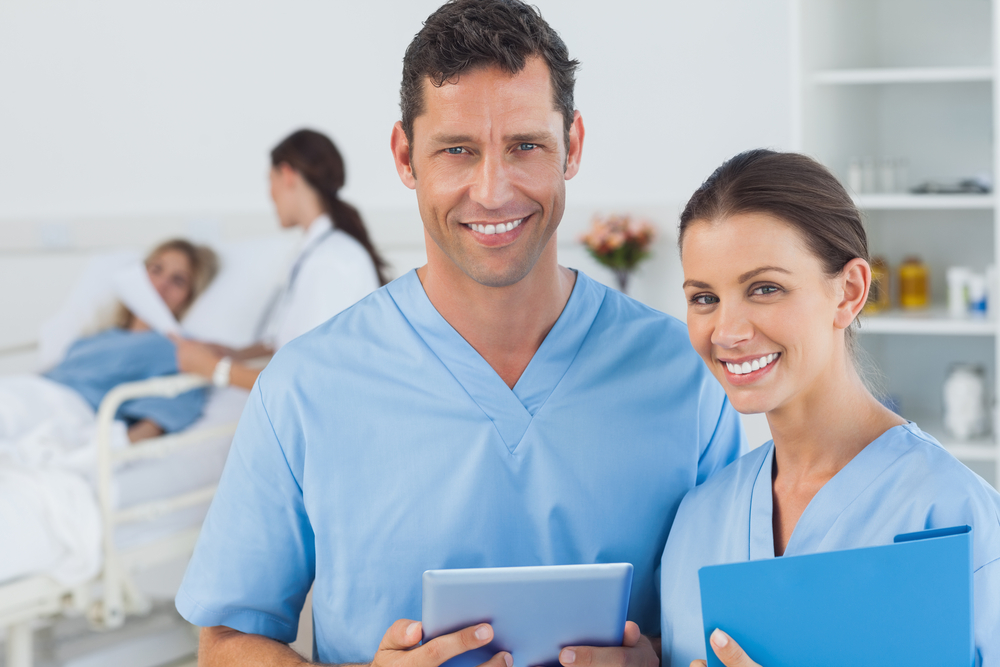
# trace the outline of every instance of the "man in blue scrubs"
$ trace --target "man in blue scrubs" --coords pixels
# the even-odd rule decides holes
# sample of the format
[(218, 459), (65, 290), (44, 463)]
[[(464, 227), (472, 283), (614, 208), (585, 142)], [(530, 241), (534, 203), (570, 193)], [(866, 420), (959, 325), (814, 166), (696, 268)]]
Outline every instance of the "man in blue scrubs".
[[(302, 602), (312, 584), (315, 650), (320, 662), (435, 667), (454, 655), (489, 643), (493, 629), (483, 623), (420, 645), (420, 617), (421, 574), (425, 569), (627, 561), (636, 567), (624, 646), (612, 648), (569, 647), (559, 656), (563, 665), (657, 665), (653, 642), (639, 632), (657, 635), (659, 616), (654, 573), (674, 514), (684, 493), (740, 455), (744, 443), (736, 414), (689, 344), (684, 325), (558, 264), (555, 232), (564, 210), (565, 184), (579, 169), (585, 130), (572, 98), (575, 66), (559, 36), (528, 6), (516, 0), (457, 0), (435, 11), (406, 51), (402, 90), (402, 121), (393, 128), (391, 146), (400, 179), (416, 193), (426, 239), (428, 262), (284, 347), (258, 379), (237, 432), (225, 472), (176, 602), (183, 616), (204, 629), (201, 654), (208, 665), (304, 664), (284, 643), (294, 640)], [(487, 665), (510, 666), (511, 654), (499, 652)]]

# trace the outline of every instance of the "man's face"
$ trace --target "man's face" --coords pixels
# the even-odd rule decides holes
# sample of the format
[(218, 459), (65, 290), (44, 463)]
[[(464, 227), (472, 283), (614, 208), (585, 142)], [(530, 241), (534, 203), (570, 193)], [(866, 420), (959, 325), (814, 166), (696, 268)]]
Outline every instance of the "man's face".
[(570, 146), (565, 146), (563, 116), (554, 106), (549, 71), (543, 59), (531, 58), (522, 71), (513, 76), (493, 67), (464, 72), (457, 82), (437, 87), (425, 80), (423, 92), (424, 112), (413, 120), (413, 145), (409, 145), (398, 123), (393, 133), (393, 150), (401, 178), (408, 187), (415, 188), (425, 231), (436, 247), (428, 247), (428, 266), (448, 271), (455, 268), (482, 285), (500, 287), (514, 284), (528, 275), (551, 240), (564, 212), (566, 180), (577, 174), (584, 130), (578, 112), (570, 133)]

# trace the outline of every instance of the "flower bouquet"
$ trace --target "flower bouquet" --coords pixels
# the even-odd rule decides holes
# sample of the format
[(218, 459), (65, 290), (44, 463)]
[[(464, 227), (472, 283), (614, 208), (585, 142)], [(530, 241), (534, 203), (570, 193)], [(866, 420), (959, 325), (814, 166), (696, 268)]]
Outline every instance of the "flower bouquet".
[(621, 292), (625, 293), (630, 274), (641, 261), (650, 255), (649, 248), (655, 236), (656, 231), (653, 225), (645, 220), (633, 220), (629, 215), (613, 215), (607, 217), (595, 216), (591, 229), (579, 239), (587, 248), (590, 254), (601, 264), (611, 269), (615, 275)]

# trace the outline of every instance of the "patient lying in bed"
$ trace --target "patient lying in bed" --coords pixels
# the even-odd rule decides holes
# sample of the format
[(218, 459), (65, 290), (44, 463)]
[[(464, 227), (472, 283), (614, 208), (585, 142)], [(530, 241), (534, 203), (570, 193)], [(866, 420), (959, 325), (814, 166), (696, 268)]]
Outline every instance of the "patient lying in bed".
[[(75, 341), (59, 364), (42, 375), (20, 375), (0, 377), (0, 534), (18, 535), (18, 544), (0, 548), (0, 582), (33, 571), (50, 570), (57, 579), (70, 583), (92, 576), (98, 565), (93, 555), (78, 559), (74, 554), (100, 554), (95, 542), (102, 534), (91, 488), (83, 477), (93, 473), (92, 448), (86, 447), (94, 438), (96, 409), (106, 394), (117, 384), (177, 373), (175, 344), (120, 305), (110, 328)], [(218, 267), (214, 252), (177, 239), (159, 245), (145, 260), (150, 282), (175, 317), (180, 317), (212, 280)], [(119, 445), (184, 429), (200, 416), (207, 396), (201, 388), (172, 398), (141, 398), (125, 402), (117, 412)], [(40, 553), (49, 554), (50, 563), (37, 562)]]
[[(175, 346), (168, 338), (151, 330), (148, 325), (120, 305), (111, 327), (96, 334), (76, 340), (60, 363), (41, 376), (0, 376), (0, 443), (22, 439), (38, 429), (53, 430), (74, 441), (80, 437), (81, 428), (93, 421), (94, 413), (105, 395), (118, 384), (178, 373)], [(210, 249), (193, 245), (183, 240), (172, 240), (158, 246), (145, 261), (150, 281), (175, 317), (180, 317), (212, 280), (217, 268), (216, 256)], [(200, 415), (205, 399), (205, 390), (195, 390), (173, 398), (144, 398), (126, 402), (115, 416), (128, 424), (128, 437), (131, 442), (186, 428)]]

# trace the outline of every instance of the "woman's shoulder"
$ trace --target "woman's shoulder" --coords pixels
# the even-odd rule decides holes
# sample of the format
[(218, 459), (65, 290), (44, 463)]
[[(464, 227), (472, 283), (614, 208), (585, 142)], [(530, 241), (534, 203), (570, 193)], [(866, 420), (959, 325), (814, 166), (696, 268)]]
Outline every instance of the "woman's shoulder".
[(745, 454), (699, 485), (692, 488), (683, 499), (680, 512), (692, 512), (698, 515), (708, 512), (714, 513), (734, 510), (738, 501), (742, 498), (748, 498), (762, 466), (771, 459), (770, 454), (774, 443), (770, 441)]

